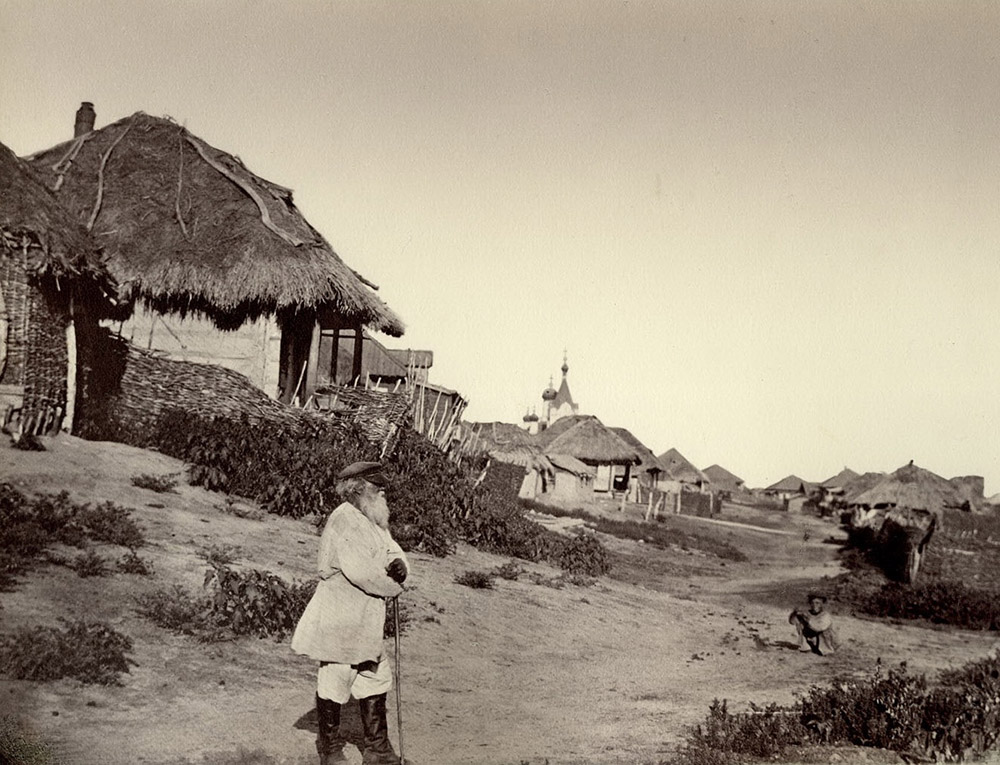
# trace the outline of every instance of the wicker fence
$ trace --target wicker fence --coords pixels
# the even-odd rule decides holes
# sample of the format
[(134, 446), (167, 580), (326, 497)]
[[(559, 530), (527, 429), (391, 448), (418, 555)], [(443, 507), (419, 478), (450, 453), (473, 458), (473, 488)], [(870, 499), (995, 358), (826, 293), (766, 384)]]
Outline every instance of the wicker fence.
[(325, 410), (292, 407), (270, 398), (241, 374), (219, 366), (169, 359), (157, 352), (138, 348), (101, 330), (94, 338), (94, 358), (101, 360), (87, 370), (86, 395), (81, 407), (80, 417), (83, 432), (113, 432), (116, 426), (130, 430), (155, 423), (170, 410), (180, 410), (207, 418), (244, 418), (294, 426), (305, 420), (322, 419), (358, 428), (368, 440), (380, 446), (383, 453), (391, 449), (409, 414), (409, 401), (404, 395), (370, 390), (346, 388), (340, 391), (335, 406)]

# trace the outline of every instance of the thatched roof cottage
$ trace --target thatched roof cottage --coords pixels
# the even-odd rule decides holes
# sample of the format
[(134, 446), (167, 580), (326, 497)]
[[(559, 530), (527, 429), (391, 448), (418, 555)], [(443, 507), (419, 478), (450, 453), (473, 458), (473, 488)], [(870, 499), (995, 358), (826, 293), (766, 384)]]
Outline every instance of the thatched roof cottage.
[(113, 311), (113, 285), (96, 243), (70, 213), (64, 210), (31, 170), (6, 147), (0, 143), (0, 410), (4, 425), (35, 434), (50, 433), (62, 428), (71, 430), (77, 402), (86, 393), (89, 339), (99, 320)]
[(704, 491), (710, 482), (706, 475), (686, 458), (675, 448), (672, 448), (657, 457), (659, 462), (663, 469), (661, 480), (672, 482), (682, 485), (687, 485), (700, 491)]
[(958, 485), (930, 471), (915, 465), (911, 462), (888, 475), (869, 489), (853, 497), (850, 502), (850, 506), (875, 510), (879, 509), (904, 508), (927, 511), (939, 516), (945, 508), (972, 510), (968, 494), (964, 486)]
[(404, 324), (375, 293), (376, 287), (349, 267), (294, 206), (291, 191), (253, 173), (235, 156), (215, 148), (172, 121), (139, 112), (95, 131), (92, 106), (85, 104), (79, 111), (74, 139), (26, 158), (48, 187), (104, 249), (110, 271), (120, 284), (120, 298), (134, 310), (119, 332), (138, 346), (162, 350), (172, 358), (218, 364), (243, 373), (265, 392), (284, 401), (304, 400), (317, 385), (339, 381), (335, 363), (321, 369), (319, 357), (336, 360), (341, 342), (353, 347), (352, 378), (360, 374), (364, 328), (399, 337)]
[(641, 463), (642, 457), (635, 448), (627, 444), (615, 433), (604, 425), (595, 417), (584, 417), (543, 446), (543, 453), (547, 455), (559, 454), (568, 455), (595, 469), (594, 490), (608, 492), (616, 490), (624, 492), (628, 488), (631, 468)]
[(713, 465), (703, 470), (703, 474), (707, 477), (713, 490), (725, 491), (732, 493), (737, 493), (745, 491), (745, 481), (739, 477), (717, 464)]

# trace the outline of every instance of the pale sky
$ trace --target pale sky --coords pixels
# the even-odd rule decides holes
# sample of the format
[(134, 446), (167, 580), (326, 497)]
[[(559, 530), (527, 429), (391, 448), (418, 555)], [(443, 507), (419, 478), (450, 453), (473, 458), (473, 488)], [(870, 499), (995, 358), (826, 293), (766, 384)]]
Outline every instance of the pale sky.
[(630, 430), (658, 455), (673, 446), (701, 468), (718, 463), (757, 487), (793, 474), (819, 482), (843, 469), (891, 471), (910, 461), (944, 476), (983, 475), (988, 495), (1000, 491), (1000, 321), (1000, 2), (738, 2), (722, 0), (595, 2), (248, 0), (0, 0), (0, 141), (22, 156), (69, 139), (80, 101), (94, 101), (98, 128), (140, 110), (173, 119), (270, 180), (293, 189), (297, 206), (348, 264), (382, 287), (379, 294), (407, 323), (406, 335), (385, 345), (434, 350), (431, 379), (468, 397), (467, 419), (521, 422), (568, 355), (570, 388), (582, 411)]

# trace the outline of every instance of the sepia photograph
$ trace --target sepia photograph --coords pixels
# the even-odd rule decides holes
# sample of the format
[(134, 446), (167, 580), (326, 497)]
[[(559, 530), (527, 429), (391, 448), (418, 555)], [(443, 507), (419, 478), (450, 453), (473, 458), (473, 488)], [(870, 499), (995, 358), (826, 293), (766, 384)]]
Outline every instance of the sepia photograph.
[(980, 0), (0, 0), (0, 765), (871, 765), (1000, 761), (1000, 2)]

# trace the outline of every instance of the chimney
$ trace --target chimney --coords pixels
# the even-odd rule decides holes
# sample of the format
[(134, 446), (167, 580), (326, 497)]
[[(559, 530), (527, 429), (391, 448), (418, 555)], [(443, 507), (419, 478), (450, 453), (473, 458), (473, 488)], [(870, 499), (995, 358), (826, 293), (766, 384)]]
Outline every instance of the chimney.
[(93, 131), (95, 123), (96, 114), (92, 102), (82, 102), (80, 107), (76, 113), (74, 129), (74, 137), (78, 137)]

